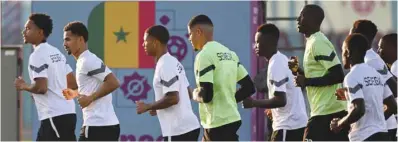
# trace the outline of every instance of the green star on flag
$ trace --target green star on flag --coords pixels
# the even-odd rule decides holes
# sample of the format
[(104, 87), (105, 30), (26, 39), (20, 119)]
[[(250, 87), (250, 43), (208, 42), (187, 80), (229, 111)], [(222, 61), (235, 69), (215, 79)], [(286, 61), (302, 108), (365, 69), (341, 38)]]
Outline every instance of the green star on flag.
[(114, 32), (114, 34), (117, 38), (116, 44), (117, 43), (121, 40), (122, 40), (126, 43), (127, 42), (126, 37), (130, 32), (126, 32), (122, 29), (124, 28), (122, 26), (119, 31), (120, 32)]

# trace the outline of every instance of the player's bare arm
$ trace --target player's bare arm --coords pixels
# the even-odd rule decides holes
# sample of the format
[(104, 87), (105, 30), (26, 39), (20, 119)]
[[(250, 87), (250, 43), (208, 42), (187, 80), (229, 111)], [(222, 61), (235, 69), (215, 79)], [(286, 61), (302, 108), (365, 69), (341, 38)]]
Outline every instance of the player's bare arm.
[(188, 93), (191, 100), (193, 97), (193, 90), (189, 87), (187, 87)]
[(389, 117), (390, 118), (391, 115), (396, 114), (397, 114), (397, 103), (392, 95), (383, 100), (383, 104), (388, 107), (387, 108), (386, 110), (385, 108), (384, 114), (386, 121)]
[(212, 101), (213, 97), (213, 83), (205, 82), (200, 82), (200, 87), (195, 89), (194, 88), (193, 94), (193, 98), (196, 102), (201, 103), (208, 103)]
[(174, 91), (166, 93), (165, 97), (151, 104), (147, 104), (141, 101), (138, 101), (136, 102), (137, 106), (137, 114), (141, 114), (147, 111), (151, 110), (151, 111), (163, 109), (170, 107), (174, 105), (178, 104), (179, 100), (179, 95), (178, 91)]
[(347, 115), (341, 119), (336, 118), (331, 121), (330, 127), (333, 132), (337, 133), (341, 130), (346, 127), (348, 127), (353, 123), (358, 121), (365, 113), (365, 104), (364, 99), (360, 98), (358, 98), (352, 101), (353, 107), (354, 107), (352, 111), (347, 114), (349, 115)]
[(18, 77), (14, 82), (14, 84), (17, 89), (17, 90), (24, 91), (22, 90), (27, 91), (31, 93), (38, 94), (46, 94), (47, 90), (48, 90), (47, 86), (48, 80), (47, 82), (47, 78), (41, 77), (33, 79), (35, 80), (35, 83), (30, 85), (26, 84), (22, 77)]
[(397, 97), (397, 80), (394, 78), (396, 77), (392, 77), (388, 79), (386, 83), (389, 87), (395, 98)]
[(276, 108), (283, 107), (285, 106), (287, 102), (286, 97), (286, 93), (284, 92), (279, 92), (277, 91), (273, 94), (276, 96), (270, 99), (256, 100), (251, 99), (253, 98), (248, 98), (243, 101), (243, 104), (244, 108), (250, 108), (254, 107), (263, 108)]
[(335, 84), (342, 83), (344, 79), (344, 73), (341, 64), (338, 64), (328, 69), (328, 71), (325, 75), (321, 77), (311, 78), (305, 78), (305, 76), (300, 74), (295, 77), (295, 80), (297, 85), (302, 87), (309, 86), (317, 86), (315, 87), (327, 86)]
[(116, 77), (113, 73), (111, 73), (107, 75), (104, 80), (103, 83), (98, 90), (91, 95), (89, 96), (84, 95), (80, 95), (78, 100), (81, 107), (84, 108), (88, 106), (92, 102), (109, 94), (115, 90), (120, 86), (120, 84)]
[(77, 90), (78, 88), (78, 87), (75, 76), (74, 76), (73, 72), (71, 72), (67, 74), (67, 88), (69, 88), (73, 90)]
[(245, 99), (249, 97), (254, 94), (256, 90), (255, 89), (254, 84), (249, 75), (248, 75), (246, 76), (242, 79), (238, 81), (238, 84), (242, 87), (240, 87), (237, 92), (236, 90), (235, 96), (236, 102), (240, 102)]

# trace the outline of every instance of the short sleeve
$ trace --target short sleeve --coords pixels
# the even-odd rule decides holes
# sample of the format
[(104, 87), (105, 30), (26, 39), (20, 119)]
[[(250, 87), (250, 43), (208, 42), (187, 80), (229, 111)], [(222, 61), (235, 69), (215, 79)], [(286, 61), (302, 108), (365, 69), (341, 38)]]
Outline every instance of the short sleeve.
[[(196, 68), (195, 75), (196, 73), (197, 82), (205, 82), (214, 83), (213, 77), (215, 68), (215, 66), (212, 61), (209, 57), (207, 57), (205, 53), (199, 53), (196, 62)], [(203, 52), (202, 50), (201, 52)]]
[(394, 62), (391, 67), (391, 73), (396, 77), (397, 77), (398, 67), (397, 66), (397, 62)]
[(165, 65), (161, 68), (160, 69), (160, 83), (162, 87), (162, 92), (165, 94), (169, 92), (178, 91), (180, 86), (179, 83), (179, 81), (186, 81), (182, 79), (184, 78), (179, 78), (179, 74), (181, 74), (182, 73), (184, 69), (182, 65), (180, 64), (176, 64), (176, 66), (169, 66)]
[(98, 60), (90, 60), (83, 62), (83, 72), (88, 76), (90, 76), (102, 81), (104, 81), (105, 77), (109, 74), (112, 73), (111, 71), (101, 60), (97, 59)]
[(390, 89), (388, 85), (384, 85), (383, 99), (385, 99), (390, 96), (392, 95), (392, 91)]
[(30, 58), (29, 68), (33, 79), (42, 77), (47, 78), (48, 76), (48, 69), (50, 64), (48, 64), (44, 58), (37, 56), (32, 56), (32, 58)]
[(270, 72), (269, 76), (268, 77), (270, 85), (270, 90), (274, 92), (271, 93), (280, 92), (286, 92), (287, 84), (289, 81), (289, 77), (287, 73), (281, 67), (283, 66), (274, 65), (269, 68)]
[(341, 64), (335, 52), (333, 45), (331, 45), (325, 42), (321, 41), (318, 41), (313, 44), (312, 48), (314, 59), (314, 60), (318, 62), (326, 69), (328, 69), (336, 65)]
[(366, 64), (374, 68), (377, 72), (381, 74), (384, 79), (387, 80), (391, 78), (392, 77), (393, 77), (392, 75), (385, 64), (384, 61), (375, 59), (373, 59), (365, 61)]
[(347, 93), (349, 102), (352, 103), (353, 100), (360, 98), (364, 98), (363, 93), (363, 89), (362, 91), (363, 86), (362, 84), (357, 82), (357, 81), (352, 78), (348, 77), (346, 77), (344, 82), (345, 85), (348, 89)]

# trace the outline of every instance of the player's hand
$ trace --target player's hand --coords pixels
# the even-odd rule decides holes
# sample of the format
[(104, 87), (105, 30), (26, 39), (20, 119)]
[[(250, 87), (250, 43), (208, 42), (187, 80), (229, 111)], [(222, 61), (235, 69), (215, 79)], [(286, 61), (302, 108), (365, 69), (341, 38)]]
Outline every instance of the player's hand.
[(78, 102), (79, 104), (82, 109), (88, 106), (94, 101), (93, 97), (84, 95), (79, 95), (78, 98)]
[(340, 88), (336, 90), (335, 95), (337, 98), (337, 100), (346, 101), (347, 100), (345, 96), (345, 92), (347, 91), (347, 88), (343, 87), (345, 88)]
[(77, 91), (76, 90), (68, 89), (70, 88), (62, 90), (63, 96), (64, 96), (66, 100), (70, 100), (75, 98), (79, 96)]
[(137, 114), (141, 114), (144, 113), (149, 110), (149, 104), (147, 104), (141, 101), (136, 101), (136, 106), (137, 104), (136, 108)]
[(19, 76), (19, 77), (15, 79), (14, 84), (14, 85), (18, 91), (25, 90), (27, 89), (25, 88), (29, 87), (27, 85), (21, 76)]
[(342, 128), (338, 127), (338, 121), (341, 119), (337, 118), (335, 118), (331, 121), (330, 126), (331, 132), (332, 130), (335, 134), (336, 133), (340, 132)]
[(151, 116), (156, 116), (157, 115), (157, 111), (155, 110), (150, 110), (149, 112)]
[(289, 69), (294, 73), (296, 73), (298, 71), (299, 67), (298, 57), (296, 56), (291, 56), (289, 61), (288, 62)]
[(253, 105), (253, 99), (250, 97), (248, 97), (242, 101), (243, 108), (252, 108), (253, 107), (252, 103)]
[(305, 87), (305, 76), (300, 74), (297, 74), (297, 75), (294, 80), (294, 82), (296, 86)]
[(272, 119), (272, 113), (271, 109), (265, 109), (264, 112), (268, 117), (271, 121)]
[(195, 101), (200, 103), (201, 101), (202, 103), (202, 96), (201, 98), (200, 93), (202, 89), (201, 87), (197, 87), (199, 88), (195, 88), (192, 93), (192, 99)]

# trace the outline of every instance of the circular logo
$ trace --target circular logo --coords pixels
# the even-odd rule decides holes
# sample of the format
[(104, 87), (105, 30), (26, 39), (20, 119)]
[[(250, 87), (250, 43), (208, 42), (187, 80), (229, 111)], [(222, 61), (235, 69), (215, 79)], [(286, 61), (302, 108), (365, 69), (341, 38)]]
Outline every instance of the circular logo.
[(168, 44), (168, 50), (171, 55), (175, 57), (180, 61), (182, 61), (186, 55), (187, 53), (187, 45), (185, 41), (182, 37), (176, 36), (171, 36), (169, 41)]
[(130, 76), (125, 76), (124, 79), (123, 83), (120, 88), (123, 92), (125, 97), (130, 100), (134, 102), (139, 100), (146, 99), (147, 97), (147, 93), (150, 91), (151, 87), (147, 82), (147, 79), (143, 78), (145, 77), (140, 75), (136, 72), (135, 72)]

